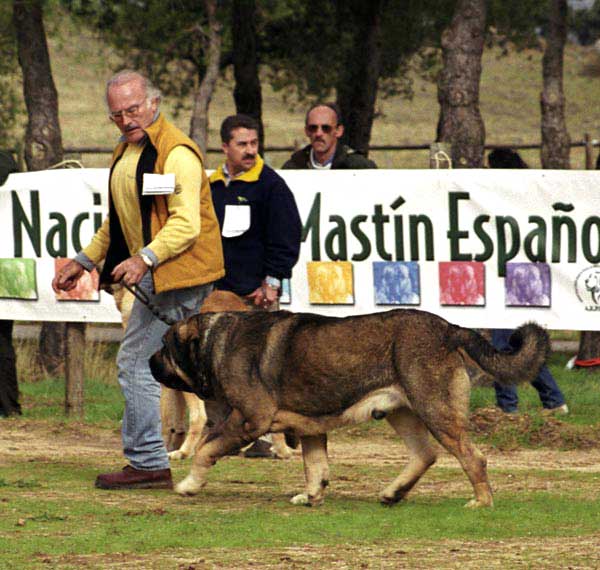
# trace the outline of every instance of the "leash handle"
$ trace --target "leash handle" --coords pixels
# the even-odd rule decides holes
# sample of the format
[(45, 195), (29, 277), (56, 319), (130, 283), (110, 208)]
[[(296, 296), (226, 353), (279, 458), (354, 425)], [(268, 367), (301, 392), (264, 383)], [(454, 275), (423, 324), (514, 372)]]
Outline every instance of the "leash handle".
[(159, 310), (152, 304), (147, 294), (140, 288), (135, 285), (130, 286), (122, 279), (119, 283), (132, 294), (137, 299), (143, 304), (151, 311), (153, 315), (166, 324), (170, 326), (176, 323), (177, 320), (167, 317), (161, 314)]

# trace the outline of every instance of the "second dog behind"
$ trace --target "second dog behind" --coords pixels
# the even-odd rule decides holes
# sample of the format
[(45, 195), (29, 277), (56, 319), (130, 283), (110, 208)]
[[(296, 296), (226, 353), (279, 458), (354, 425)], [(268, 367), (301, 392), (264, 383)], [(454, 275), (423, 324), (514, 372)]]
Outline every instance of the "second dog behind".
[[(205, 426), (207, 418), (204, 402), (194, 394), (175, 390), (162, 386), (160, 404), (163, 439), (171, 460), (181, 460), (193, 456)], [(214, 290), (204, 301), (200, 313), (233, 311), (251, 311), (250, 307), (238, 296), (231, 292)], [(116, 305), (122, 316), (123, 328), (126, 328), (135, 297), (125, 288), (117, 285), (113, 287), (113, 295)], [(291, 457), (292, 451), (287, 445), (283, 433), (271, 434), (272, 442), (272, 451), (277, 458), (286, 459)], [(189, 418), (186, 423), (186, 409), (189, 413)]]

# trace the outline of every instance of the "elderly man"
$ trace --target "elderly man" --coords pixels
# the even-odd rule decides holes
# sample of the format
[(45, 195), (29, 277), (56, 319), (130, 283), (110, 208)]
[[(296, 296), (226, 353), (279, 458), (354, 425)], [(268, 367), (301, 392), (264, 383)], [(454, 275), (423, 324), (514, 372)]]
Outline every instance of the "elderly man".
[(341, 143), (339, 139), (343, 136), (344, 130), (340, 109), (335, 103), (317, 103), (308, 110), (305, 119), (305, 133), (311, 143), (293, 154), (289, 160), (281, 167), (285, 169), (315, 169), (319, 170), (336, 169), (370, 169), (377, 168), (375, 163), (360, 153)]
[[(159, 111), (160, 93), (149, 80), (137, 72), (126, 70), (115, 75), (107, 83), (106, 94), (109, 116), (122, 135), (113, 155), (109, 184), (109, 215), (88, 246), (58, 272), (52, 284), (55, 291), (73, 289), (84, 272), (104, 261), (101, 279), (103, 285), (122, 281), (143, 290), (160, 316), (178, 320), (198, 312), (204, 299), (212, 289), (213, 283), (224, 275), (221, 240), (200, 150), (192, 140), (165, 119)], [(148, 360), (159, 347), (168, 326), (140, 301), (136, 299), (117, 359), (119, 381), (125, 400), (122, 434), (124, 453), (129, 463), (122, 471), (98, 475), (95, 486), (104, 489), (171, 488), (172, 482), (167, 453), (161, 435), (159, 406), (160, 386), (151, 375)]]
[[(277, 310), (282, 279), (291, 277), (293, 267), (299, 256), (301, 233), (301, 221), (293, 195), (285, 182), (276, 172), (266, 165), (258, 153), (258, 125), (253, 118), (240, 114), (227, 117), (221, 125), (221, 138), (225, 161), (210, 177), (212, 197), (221, 228), (226, 272), (226, 276), (215, 284), (217, 288), (233, 292), (245, 298), (247, 303), (258, 309)], [(259, 440), (245, 453), (246, 457), (272, 457), (270, 442)], [(277, 444), (283, 446), (281, 435)]]

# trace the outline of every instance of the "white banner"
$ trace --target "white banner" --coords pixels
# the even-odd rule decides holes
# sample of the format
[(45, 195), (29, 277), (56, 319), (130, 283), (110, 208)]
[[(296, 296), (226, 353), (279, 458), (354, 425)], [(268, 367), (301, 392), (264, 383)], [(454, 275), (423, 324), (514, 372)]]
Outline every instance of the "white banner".
[[(471, 327), (512, 328), (532, 319), (551, 329), (600, 330), (600, 171), (484, 170), (375, 170), (371, 171), (280, 171), (296, 197), (304, 229), (300, 260), (295, 267), (288, 300), (281, 308), (341, 316), (401, 308), (416, 308), (436, 313), (455, 323)], [(121, 320), (110, 296), (102, 291), (97, 301), (90, 292), (94, 283), (87, 284), (77, 295), (88, 300), (56, 299), (50, 285), (57, 257), (71, 257), (88, 242), (107, 212), (107, 169), (45, 171), (11, 175), (0, 191), (0, 319), (114, 322)]]

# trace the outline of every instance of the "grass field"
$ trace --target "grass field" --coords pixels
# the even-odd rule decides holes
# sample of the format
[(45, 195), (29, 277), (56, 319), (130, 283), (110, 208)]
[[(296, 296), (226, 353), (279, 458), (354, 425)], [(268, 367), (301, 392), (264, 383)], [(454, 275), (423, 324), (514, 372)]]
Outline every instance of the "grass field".
[[(86, 31), (64, 17), (48, 23), (52, 68), (59, 95), (60, 118), (64, 145), (68, 147), (93, 146), (111, 148), (116, 140), (116, 129), (107, 118), (103, 100), (104, 82), (120, 63), (114, 53)], [(541, 70), (542, 51), (530, 50), (501, 55), (499, 49), (485, 51), (481, 87), (481, 108), (489, 144), (537, 143), (541, 140), (539, 98), (542, 85)], [(397, 97), (377, 101), (378, 116), (373, 127), (372, 144), (429, 144), (434, 138), (439, 109), (435, 84), (414, 77), (414, 98), (410, 101)], [(591, 49), (569, 46), (565, 58), (565, 83), (567, 123), (572, 139), (582, 141), (585, 132), (600, 139), (600, 107), (595, 100), (600, 84), (600, 56)], [(299, 103), (292, 98), (286, 101), (281, 93), (275, 93), (265, 81), (263, 85), (263, 108), (267, 145), (302, 145), (305, 141), (303, 134), (303, 118), (306, 102)], [(220, 80), (210, 108), (209, 147), (219, 147), (218, 130), (222, 118), (234, 112), (233, 83), (230, 74)], [(428, 151), (404, 151), (400, 152), (376, 152), (371, 156), (381, 168), (428, 168)], [(104, 167), (108, 161), (108, 155), (86, 155), (82, 157), (85, 166)], [(191, 105), (187, 100), (183, 113), (174, 120), (180, 127), (188, 131)], [(574, 149), (572, 153), (572, 168), (584, 168), (583, 149)], [(277, 168), (286, 160), (288, 153), (271, 153), (265, 158)], [(532, 167), (539, 167), (539, 151), (524, 151), (523, 155)], [(220, 156), (212, 154), (208, 156), (208, 166), (215, 167)], [(172, 116), (172, 106), (167, 98), (164, 107), (168, 116)]]
[[(488, 457), (490, 477), (495, 493), (495, 509), (471, 510), (462, 508), (471, 495), (471, 486), (455, 460), (444, 453), (403, 504), (390, 509), (378, 505), (377, 494), (406, 460), (406, 452), (384, 421), (339, 430), (330, 435), (331, 483), (324, 506), (314, 509), (293, 506), (287, 501), (303, 487), (303, 470), (299, 454), (287, 461), (224, 458), (212, 470), (207, 487), (195, 498), (182, 498), (169, 491), (99, 491), (92, 486), (97, 473), (121, 468), (119, 425), (123, 404), (114, 376), (114, 345), (97, 345), (88, 349), (85, 421), (66, 419), (63, 414), (64, 380), (44, 378), (31, 366), (21, 378), (24, 416), (0, 421), (0, 568), (115, 569), (199, 569), (309, 568), (346, 569), (437, 568), (595, 568), (600, 566), (600, 499), (597, 492), (600, 479), (600, 375), (564, 370), (567, 355), (555, 354), (549, 364), (566, 396), (572, 414), (556, 419), (540, 416), (537, 396), (531, 387), (520, 387), (521, 415), (508, 417), (493, 411), (493, 389), (475, 388), (472, 399), (472, 423), (475, 440)], [(31, 360), (32, 342), (20, 341), (17, 348), (20, 361)], [(175, 480), (181, 480), (189, 468), (189, 462), (173, 464)]]

